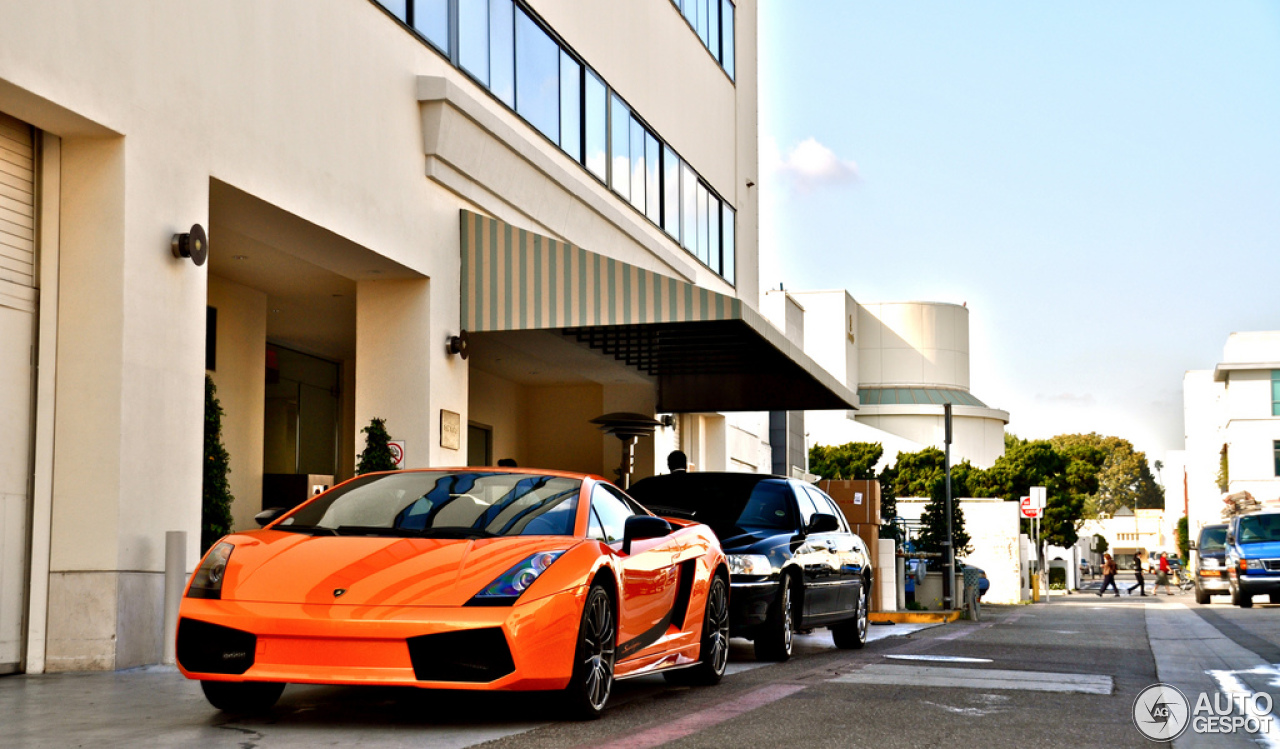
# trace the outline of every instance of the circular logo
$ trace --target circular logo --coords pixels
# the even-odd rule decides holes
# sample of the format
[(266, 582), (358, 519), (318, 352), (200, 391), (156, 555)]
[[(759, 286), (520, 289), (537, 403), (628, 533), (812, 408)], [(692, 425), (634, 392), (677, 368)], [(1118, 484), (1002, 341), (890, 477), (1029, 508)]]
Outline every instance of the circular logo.
[(1132, 710), (1132, 718), (1136, 728), (1148, 739), (1155, 741), (1169, 741), (1178, 737), (1187, 729), (1190, 717), (1190, 705), (1184, 694), (1177, 688), (1168, 684), (1158, 683), (1145, 688), (1135, 699)]

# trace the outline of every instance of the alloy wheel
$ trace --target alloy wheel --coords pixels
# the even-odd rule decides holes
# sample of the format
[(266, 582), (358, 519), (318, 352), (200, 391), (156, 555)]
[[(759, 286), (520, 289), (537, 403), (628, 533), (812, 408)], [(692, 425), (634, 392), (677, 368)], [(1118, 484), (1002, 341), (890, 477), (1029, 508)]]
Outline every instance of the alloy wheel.
[(613, 681), (613, 671), (615, 654), (613, 613), (607, 596), (599, 595), (590, 601), (583, 633), (583, 645), (585, 673), (585, 690), (587, 700), (595, 710), (602, 710), (609, 697)]
[(710, 664), (715, 674), (723, 674), (727, 666), (729, 650), (729, 614), (727, 594), (724, 583), (717, 578), (717, 584), (713, 584), (707, 610), (709, 638), (707, 645), (711, 648)]

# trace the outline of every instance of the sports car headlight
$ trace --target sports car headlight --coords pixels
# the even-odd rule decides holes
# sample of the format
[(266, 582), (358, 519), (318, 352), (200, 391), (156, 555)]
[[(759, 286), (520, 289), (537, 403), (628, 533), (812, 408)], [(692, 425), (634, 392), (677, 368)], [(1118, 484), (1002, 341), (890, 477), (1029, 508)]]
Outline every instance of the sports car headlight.
[(773, 572), (772, 566), (767, 556), (754, 554), (744, 554), (742, 555), (727, 555), (728, 564), (732, 575), (767, 576)]
[(218, 544), (208, 553), (193, 577), (187, 596), (193, 598), (220, 599), (222, 586), (229, 558), (235, 547), (229, 543), (223, 542)]
[(557, 559), (565, 552), (559, 551), (540, 552), (529, 557), (505, 572), (472, 598), (470, 604), (475, 605), (512, 605), (534, 581)]

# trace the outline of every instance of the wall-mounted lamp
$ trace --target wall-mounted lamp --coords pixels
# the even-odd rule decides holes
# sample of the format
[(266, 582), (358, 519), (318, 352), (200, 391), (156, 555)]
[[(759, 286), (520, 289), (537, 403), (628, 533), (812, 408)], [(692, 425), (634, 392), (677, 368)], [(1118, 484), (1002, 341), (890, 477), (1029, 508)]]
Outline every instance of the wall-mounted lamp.
[(675, 423), (675, 418), (673, 414), (665, 414), (661, 416), (660, 421), (662, 426), (668, 428), (674, 427)]
[(751, 188), (755, 186), (756, 183), (752, 180), (751, 179), (747, 179), (745, 184), (747, 188)]
[(467, 359), (469, 354), (468, 335), (467, 330), (461, 330), (459, 335), (449, 337), (446, 349), (448, 354), (455, 354), (460, 356), (463, 360)]
[(198, 224), (194, 224), (188, 233), (179, 233), (172, 235), (171, 250), (175, 258), (190, 258), (197, 267), (203, 265), (208, 255), (208, 242), (205, 230)]

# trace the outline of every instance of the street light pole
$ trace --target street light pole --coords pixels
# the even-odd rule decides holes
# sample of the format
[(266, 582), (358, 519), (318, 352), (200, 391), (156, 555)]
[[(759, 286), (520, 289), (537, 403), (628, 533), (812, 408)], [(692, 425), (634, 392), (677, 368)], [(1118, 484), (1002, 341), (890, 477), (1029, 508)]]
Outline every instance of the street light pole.
[(955, 562), (952, 520), (953, 515), (952, 506), (953, 502), (952, 493), (950, 453), (952, 438), (952, 406), (949, 402), (944, 407), (944, 422), (945, 430), (944, 439), (945, 453), (944, 457), (945, 475), (945, 507), (947, 534), (945, 541), (945, 564), (943, 584), (944, 606), (946, 610), (954, 610), (954, 574)]

